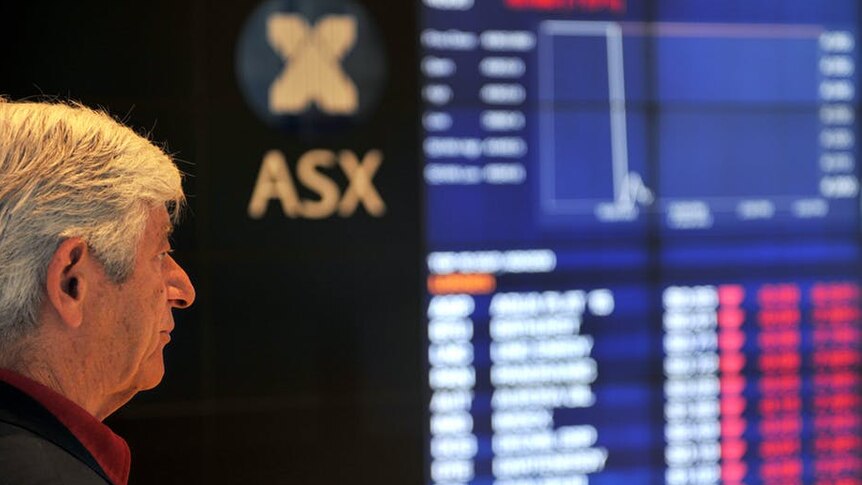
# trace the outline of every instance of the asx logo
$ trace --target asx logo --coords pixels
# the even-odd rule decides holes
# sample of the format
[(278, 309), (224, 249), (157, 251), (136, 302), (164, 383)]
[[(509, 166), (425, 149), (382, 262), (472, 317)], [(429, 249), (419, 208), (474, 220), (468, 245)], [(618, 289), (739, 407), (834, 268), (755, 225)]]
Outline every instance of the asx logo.
[(350, 0), (269, 0), (258, 7), (248, 18), (237, 45), (236, 73), (244, 98), (258, 117), (266, 123), (290, 134), (312, 135), (329, 134), (366, 119), (375, 108), (385, 82), (385, 56), (377, 31), (364, 9)]
[[(374, 176), (382, 162), (382, 154), (377, 150), (368, 151), (360, 162), (354, 151), (342, 150), (337, 154), (329, 150), (318, 149), (308, 151), (299, 158), (296, 171), (296, 178), (303, 187), (315, 194), (315, 199), (302, 200), (282, 152), (273, 149), (265, 154), (248, 207), (248, 216), (257, 220), (266, 214), (270, 201), (277, 199), (285, 216), (292, 218), (322, 219), (337, 214), (342, 217), (349, 217), (362, 205), (369, 214), (375, 217), (382, 217), (387, 207), (372, 182)], [(337, 183), (321, 170), (333, 167), (337, 164), (348, 180), (348, 186), (342, 194)]]
[[(349, 0), (269, 0), (260, 5), (249, 17), (237, 44), (236, 67), (238, 81), (245, 99), (259, 119), (280, 131), (303, 138), (313, 138), (334, 133), (365, 120), (375, 107), (385, 80), (385, 56), (375, 28), (363, 8)], [(334, 216), (349, 217), (361, 206), (373, 217), (382, 217), (387, 208), (372, 179), (384, 160), (381, 150), (370, 150), (361, 159), (351, 150), (334, 151), (320, 147), (302, 154), (297, 161), (294, 176), (281, 150), (269, 150), (263, 157), (247, 209), (248, 216), (257, 220), (264, 217), (273, 200), (278, 201), (285, 216), (289, 218), (323, 219)], [(333, 176), (337, 166), (345, 177)]]
[(354, 45), (356, 38), (356, 20), (352, 16), (332, 15), (324, 17), (312, 28), (303, 17), (292, 14), (273, 14), (267, 20), (267, 37), (270, 44), (285, 62), (285, 68), (269, 87), (269, 108), (272, 113), (298, 113), (306, 110), (311, 102), (315, 102), (323, 112), (331, 114), (354, 114), (358, 108), (358, 93), (354, 82), (341, 68), (341, 60)]

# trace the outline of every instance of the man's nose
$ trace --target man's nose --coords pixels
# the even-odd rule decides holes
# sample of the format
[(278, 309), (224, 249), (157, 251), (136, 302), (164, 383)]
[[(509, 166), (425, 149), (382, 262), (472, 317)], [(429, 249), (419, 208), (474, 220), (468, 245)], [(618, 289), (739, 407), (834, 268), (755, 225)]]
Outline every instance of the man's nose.
[(168, 288), (168, 298), (172, 307), (181, 309), (189, 307), (194, 301), (196, 295), (195, 290), (187, 274), (179, 264), (172, 258), (169, 259), (172, 266), (169, 271)]

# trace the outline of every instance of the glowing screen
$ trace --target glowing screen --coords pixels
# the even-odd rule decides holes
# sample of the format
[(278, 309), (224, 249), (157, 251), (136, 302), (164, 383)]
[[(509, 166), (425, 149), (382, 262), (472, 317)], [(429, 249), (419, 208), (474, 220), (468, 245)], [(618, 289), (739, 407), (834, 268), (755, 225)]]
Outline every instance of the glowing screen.
[(575, 0), (423, 0), (420, 35), (423, 112), (429, 409), (428, 484), (552, 485), (642, 483), (859, 483), (862, 478), (862, 347), (858, 173), (856, 159), (858, 13), (855, 1)]

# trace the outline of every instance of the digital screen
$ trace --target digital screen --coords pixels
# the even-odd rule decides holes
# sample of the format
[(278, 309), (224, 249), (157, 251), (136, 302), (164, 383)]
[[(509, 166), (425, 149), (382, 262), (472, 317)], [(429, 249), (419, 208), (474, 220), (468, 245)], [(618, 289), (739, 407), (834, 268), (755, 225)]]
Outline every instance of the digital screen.
[(761, 0), (718, 2), (712, 0), (422, 0), (420, 36), (423, 112), (429, 409), (427, 472), (428, 484), (555, 485), (641, 483), (862, 483), (862, 301), (858, 178), (856, 145), (858, 9), (855, 1)]

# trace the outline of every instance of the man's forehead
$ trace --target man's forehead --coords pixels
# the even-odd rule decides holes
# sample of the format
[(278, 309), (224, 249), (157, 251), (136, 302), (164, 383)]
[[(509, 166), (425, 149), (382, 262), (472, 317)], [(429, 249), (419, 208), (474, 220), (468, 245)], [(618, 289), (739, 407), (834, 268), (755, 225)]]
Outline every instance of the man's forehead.
[(164, 208), (159, 207), (151, 210), (148, 225), (150, 231), (154, 231), (156, 236), (170, 236), (174, 230), (174, 226), (167, 212)]

